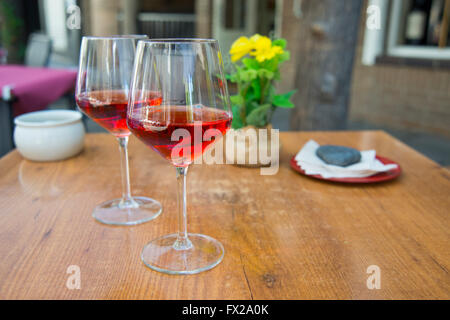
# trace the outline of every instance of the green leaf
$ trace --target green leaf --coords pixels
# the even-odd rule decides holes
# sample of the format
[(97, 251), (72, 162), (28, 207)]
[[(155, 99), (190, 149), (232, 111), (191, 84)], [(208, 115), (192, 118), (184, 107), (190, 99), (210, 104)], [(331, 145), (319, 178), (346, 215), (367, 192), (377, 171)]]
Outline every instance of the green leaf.
[(295, 90), (292, 90), (286, 93), (280, 95), (287, 97), (289, 99), (297, 92), (296, 88)]
[(247, 124), (252, 125), (256, 127), (262, 127), (266, 125), (267, 125), (267, 114), (271, 107), (271, 105), (269, 104), (265, 104), (256, 108), (248, 114), (247, 119), (246, 117), (247, 123)]
[(273, 84), (269, 84), (267, 91), (267, 97), (271, 97), (275, 94), (276, 90)]
[(258, 61), (254, 59), (250, 58), (244, 58), (242, 61), (245, 66), (249, 69), (254, 69), (256, 70), (260, 68), (260, 65)]
[(264, 61), (261, 65), (261, 67), (270, 71), (274, 72), (278, 69), (278, 65), (279, 63), (277, 58), (275, 58), (268, 60)]
[(297, 91), (295, 90), (294, 90), (287, 93), (273, 96), (273, 100), (272, 102), (274, 106), (285, 108), (292, 108), (295, 106), (294, 105), (290, 100), (291, 96)]
[(251, 84), (251, 90), (249, 90), (246, 97), (247, 101), (254, 100), (259, 100), (261, 96), (261, 86), (260, 82), (258, 78), (257, 78), (253, 80)]
[(240, 80), (244, 82), (250, 82), (256, 78), (258, 74), (256, 70), (250, 69), (251, 70), (241, 71), (240, 72)]
[(290, 100), (283, 97), (277, 96), (276, 94), (273, 99), (273, 104), (278, 107), (285, 108), (293, 108), (294, 106), (294, 105)]
[(230, 100), (233, 105), (241, 106), (244, 102), (244, 100), (242, 96), (240, 95), (232, 95), (231, 97), (230, 95)]
[(266, 78), (270, 80), (274, 78), (275, 73), (266, 69), (259, 69), (258, 72), (258, 76), (262, 78)]
[(243, 127), (243, 123), (241, 118), (240, 115), (240, 107), (236, 105), (233, 105), (232, 108), (233, 117), (232, 124), (232, 128), (234, 129), (238, 129)]
[(274, 72), (274, 78), (272, 79), (276, 80), (280, 80), (281, 78), (279, 70), (278, 70)]
[(279, 46), (283, 48), (284, 49), (285, 49), (287, 44), (287, 40), (283, 38), (280, 38), (275, 40), (271, 43), (275, 46)]
[(236, 83), (237, 81), (237, 74), (235, 73), (231, 74), (227, 74), (226, 76), (226, 79), (232, 82), (232, 83)]
[(280, 64), (281, 63), (287, 61), (291, 60), (290, 59), (290, 53), (289, 51), (285, 51), (281, 54), (280, 54), (278, 58)]
[(259, 101), (255, 100), (247, 100), (246, 103), (246, 113), (247, 115), (251, 113), (252, 111), (256, 109), (260, 106)]

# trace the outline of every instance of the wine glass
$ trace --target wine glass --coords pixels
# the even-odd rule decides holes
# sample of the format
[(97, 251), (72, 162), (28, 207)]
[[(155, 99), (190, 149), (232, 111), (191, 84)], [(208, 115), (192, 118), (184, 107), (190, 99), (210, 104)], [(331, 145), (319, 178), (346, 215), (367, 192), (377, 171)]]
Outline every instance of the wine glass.
[(187, 233), (186, 188), (186, 177), (189, 165), (230, 128), (232, 116), (219, 46), (217, 40), (203, 39), (153, 39), (146, 41), (139, 41), (136, 54), (127, 118), (127, 124), (133, 134), (176, 167), (178, 187), (178, 233), (166, 235), (149, 242), (144, 248), (141, 255), (143, 262), (152, 269), (169, 274), (193, 274), (213, 268), (223, 259), (224, 249), (220, 242), (206, 235)]
[(121, 158), (122, 186), (122, 197), (102, 203), (94, 209), (93, 215), (96, 220), (102, 223), (112, 225), (134, 225), (149, 221), (157, 217), (162, 211), (162, 206), (158, 201), (145, 197), (131, 196), (127, 147), (130, 133), (126, 123), (126, 115), (131, 77), (137, 41), (146, 38), (145, 36), (118, 36), (114, 37), (83, 37), (80, 55), (79, 69), (76, 90), (76, 101), (80, 110), (116, 137), (119, 143)]

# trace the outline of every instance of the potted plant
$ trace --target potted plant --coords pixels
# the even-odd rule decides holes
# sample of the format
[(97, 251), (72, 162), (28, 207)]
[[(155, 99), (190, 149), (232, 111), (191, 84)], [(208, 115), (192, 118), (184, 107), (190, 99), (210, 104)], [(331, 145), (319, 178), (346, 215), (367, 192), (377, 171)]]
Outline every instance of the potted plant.
[[(290, 100), (296, 90), (281, 94), (277, 93), (275, 82), (281, 79), (280, 65), (290, 59), (290, 53), (286, 49), (287, 41), (283, 39), (272, 40), (267, 37), (256, 34), (249, 38), (240, 36), (234, 43), (229, 51), (234, 71), (227, 75), (227, 79), (235, 85), (237, 93), (230, 97), (233, 115), (232, 128), (238, 131), (234, 134), (246, 135), (248, 130), (268, 130), (266, 146), (270, 149), (271, 125), (272, 116), (276, 108), (293, 108), (294, 104)], [(239, 140), (245, 142), (237, 143), (237, 152), (233, 153), (233, 157), (237, 157), (236, 153), (255, 151), (260, 147), (259, 139), (261, 135), (257, 134), (257, 141), (249, 139)], [(261, 166), (260, 161), (252, 166)], [(278, 152), (278, 150), (268, 150), (268, 152)], [(236, 159), (227, 159), (231, 161)]]

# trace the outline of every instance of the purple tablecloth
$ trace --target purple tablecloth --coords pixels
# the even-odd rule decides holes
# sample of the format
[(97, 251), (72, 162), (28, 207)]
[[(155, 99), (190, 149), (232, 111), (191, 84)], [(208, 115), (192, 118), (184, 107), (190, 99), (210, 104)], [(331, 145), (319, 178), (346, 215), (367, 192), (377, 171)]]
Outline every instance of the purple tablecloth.
[(15, 116), (25, 113), (44, 109), (47, 105), (55, 101), (75, 86), (77, 72), (72, 70), (55, 69), (45, 68), (29, 67), (17, 65), (0, 65), (0, 94), (3, 86), (11, 86), (13, 95), (18, 99), (13, 106), (13, 112)]

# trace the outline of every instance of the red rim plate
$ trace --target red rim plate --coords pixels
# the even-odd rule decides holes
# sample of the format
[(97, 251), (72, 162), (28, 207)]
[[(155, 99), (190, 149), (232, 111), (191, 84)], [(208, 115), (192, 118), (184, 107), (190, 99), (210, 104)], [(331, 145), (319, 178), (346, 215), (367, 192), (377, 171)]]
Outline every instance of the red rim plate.
[(336, 182), (345, 183), (373, 183), (387, 181), (392, 180), (396, 178), (400, 175), (402, 171), (400, 165), (394, 161), (384, 157), (376, 156), (377, 159), (384, 164), (397, 164), (397, 168), (395, 168), (386, 172), (379, 173), (375, 175), (367, 177), (359, 178), (324, 178), (320, 175), (310, 175), (306, 174), (302, 168), (298, 166), (294, 156), (291, 160), (290, 163), (292, 169), (303, 175), (321, 180)]

